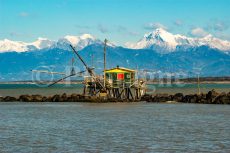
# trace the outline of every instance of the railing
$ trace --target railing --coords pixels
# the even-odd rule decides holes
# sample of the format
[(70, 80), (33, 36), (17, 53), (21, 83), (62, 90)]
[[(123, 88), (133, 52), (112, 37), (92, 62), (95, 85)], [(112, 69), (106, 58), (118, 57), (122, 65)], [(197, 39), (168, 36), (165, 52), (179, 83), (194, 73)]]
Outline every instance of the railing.
[(109, 80), (108, 82), (111, 87), (117, 88), (130, 87), (134, 82), (135, 81), (128, 82), (121, 80), (111, 80), (113, 81)]

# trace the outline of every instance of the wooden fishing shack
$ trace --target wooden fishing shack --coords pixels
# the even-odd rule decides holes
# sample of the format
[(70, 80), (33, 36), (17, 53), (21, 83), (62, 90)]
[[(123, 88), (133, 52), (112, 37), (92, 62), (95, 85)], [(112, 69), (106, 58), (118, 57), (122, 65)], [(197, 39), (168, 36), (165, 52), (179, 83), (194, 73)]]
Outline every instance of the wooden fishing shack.
[(106, 79), (107, 83), (110, 87), (119, 88), (123, 86), (127, 87), (131, 85), (135, 82), (135, 70), (125, 68), (117, 66), (116, 68), (112, 68), (112, 69), (105, 70)]
[(116, 68), (109, 69), (105, 70), (105, 78), (107, 93), (108, 97), (110, 97), (120, 99), (140, 99), (143, 94), (144, 94), (145, 90), (145, 85), (143, 81), (137, 79), (136, 76), (136, 71), (131, 69), (126, 68), (117, 66)]

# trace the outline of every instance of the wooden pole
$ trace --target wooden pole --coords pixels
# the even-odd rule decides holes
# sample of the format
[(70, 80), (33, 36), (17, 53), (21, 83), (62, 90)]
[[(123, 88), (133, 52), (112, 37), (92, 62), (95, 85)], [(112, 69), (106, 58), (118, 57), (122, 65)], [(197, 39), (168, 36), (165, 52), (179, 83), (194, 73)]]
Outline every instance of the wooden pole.
[(94, 54), (92, 52), (91, 57), (91, 63), (92, 67), (91, 65), (92, 69), (94, 66)]
[(198, 85), (197, 83), (198, 87), (198, 95), (200, 95), (200, 82), (199, 74), (198, 74), (197, 78), (198, 76), (197, 81)]
[(104, 88), (106, 85), (106, 78), (105, 74), (106, 66), (106, 51), (107, 39), (105, 39), (104, 42)]

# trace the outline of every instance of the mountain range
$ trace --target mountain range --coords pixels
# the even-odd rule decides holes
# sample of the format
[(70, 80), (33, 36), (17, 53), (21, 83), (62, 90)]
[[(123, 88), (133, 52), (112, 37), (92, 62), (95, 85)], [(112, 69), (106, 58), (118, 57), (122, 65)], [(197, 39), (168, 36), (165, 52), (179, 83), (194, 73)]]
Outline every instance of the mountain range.
[(68, 35), (63, 38), (61, 38), (56, 41), (50, 40), (46, 38), (38, 38), (36, 41), (29, 43), (24, 42), (20, 41), (13, 41), (6, 39), (0, 41), (0, 52), (22, 52), (40, 50), (58, 48), (60, 49), (69, 50), (69, 44), (71, 44), (74, 46), (76, 46), (76, 49), (80, 50), (89, 45), (97, 43), (102, 43), (100, 40), (96, 39), (92, 36), (89, 34), (84, 34), (80, 36), (72, 36)]
[[(210, 35), (202, 38), (192, 38), (177, 34), (175, 35), (161, 28), (159, 28), (145, 35), (136, 43), (126, 43), (126, 46), (116, 46), (112, 43), (109, 43), (107, 49), (107, 68), (111, 68), (118, 65), (135, 69), (143, 70), (153, 77), (172, 74), (183, 75), (183, 77), (195, 76), (198, 72), (202, 76), (230, 76), (230, 42), (216, 38)], [(66, 66), (71, 66), (71, 58), (74, 57), (69, 46), (71, 44), (76, 47), (76, 48), (89, 65), (95, 67), (96, 73), (101, 73), (103, 66), (103, 41), (95, 38), (89, 34), (85, 34), (80, 36), (66, 36), (55, 41), (44, 38), (39, 38), (35, 42), (27, 43), (19, 41), (13, 41), (5, 39), (0, 42), (0, 63), (1, 67), (0, 72), (0, 80), (5, 81), (32, 80), (32, 74), (30, 70), (35, 69), (48, 69), (54, 71), (66, 71)], [(77, 60), (74, 64), (78, 71), (84, 69), (81, 63)]]
[[(210, 34), (202, 38), (193, 38), (178, 34), (174, 34), (170, 33), (162, 28), (157, 28), (156, 30), (149, 33), (145, 34), (143, 38), (136, 43), (131, 43), (127, 42), (124, 47), (132, 49), (149, 49), (157, 51), (161, 53), (167, 53), (176, 51), (180, 51), (181, 49), (185, 49), (193, 47), (208, 46), (208, 47), (217, 49), (221, 51), (228, 52), (230, 51), (230, 41), (224, 40), (219, 39), (214, 37)], [(72, 36), (68, 35), (55, 41), (44, 38), (39, 37), (36, 41), (28, 43), (20, 41), (13, 41), (6, 39), (0, 41), (0, 52), (7, 52), (11, 51), (21, 52), (38, 50), (58, 48), (60, 49), (69, 50), (69, 43), (76, 47), (76, 49), (80, 50), (89, 45), (94, 44), (102, 44), (103, 42), (89, 34), (84, 34), (80, 36)], [(109, 45), (114, 46), (111, 42)]]
[(205, 46), (227, 52), (230, 51), (230, 41), (222, 40), (214, 37), (210, 34), (202, 38), (193, 38), (178, 34), (175, 35), (161, 28), (159, 28), (154, 31), (144, 35), (144, 36), (141, 40), (136, 43), (126, 43), (127, 48), (138, 49), (150, 49), (155, 50), (162, 53), (166, 53), (176, 51), (180, 51), (183, 49), (192, 48), (196, 47)]

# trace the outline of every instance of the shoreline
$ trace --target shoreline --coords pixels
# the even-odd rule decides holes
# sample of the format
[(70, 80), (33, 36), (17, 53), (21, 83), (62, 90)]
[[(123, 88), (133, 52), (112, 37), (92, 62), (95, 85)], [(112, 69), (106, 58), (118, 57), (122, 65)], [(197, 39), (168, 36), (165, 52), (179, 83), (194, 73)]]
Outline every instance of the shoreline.
[[(162, 78), (158, 80), (149, 80), (145, 83), (152, 85), (150, 84), (170, 84), (174, 85), (179, 84), (197, 84), (197, 82), (196, 78), (186, 79), (180, 79), (176, 81), (170, 80), (164, 79), (166, 78)], [(219, 78), (213, 78), (213, 80), (208, 78), (200, 78), (200, 84), (230, 84), (230, 78), (226, 79)], [(39, 84), (33, 81), (3, 81), (5, 82), (0, 82), (0, 84), (29, 84), (27, 85), (34, 84)], [(80, 80), (76, 81), (63, 81), (56, 83), (59, 84), (82, 84), (83, 80)], [(42, 84), (47, 84), (54, 83), (49, 81), (44, 81), (44, 83), (39, 83)]]

